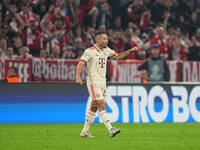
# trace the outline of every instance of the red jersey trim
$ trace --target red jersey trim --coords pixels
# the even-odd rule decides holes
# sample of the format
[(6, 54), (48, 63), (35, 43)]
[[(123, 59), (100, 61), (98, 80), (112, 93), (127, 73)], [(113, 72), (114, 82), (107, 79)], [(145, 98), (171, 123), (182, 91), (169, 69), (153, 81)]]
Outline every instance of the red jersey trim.
[(97, 48), (94, 46), (93, 46), (89, 48), (89, 50), (93, 50)]
[(93, 47), (99, 52), (100, 52), (99, 48), (97, 48), (94, 44)]
[(93, 84), (90, 85), (92, 96), (92, 100), (96, 100), (96, 98), (94, 88)]
[(86, 63), (88, 63), (84, 60), (82, 59), (79, 61), (82, 61)]
[(110, 57), (110, 58), (114, 57), (116, 53), (116, 52)]

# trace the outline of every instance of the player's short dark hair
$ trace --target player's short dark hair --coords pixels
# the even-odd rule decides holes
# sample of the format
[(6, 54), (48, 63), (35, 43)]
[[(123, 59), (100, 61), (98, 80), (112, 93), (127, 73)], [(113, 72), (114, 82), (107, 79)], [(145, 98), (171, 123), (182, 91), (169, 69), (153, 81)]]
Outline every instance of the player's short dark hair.
[(104, 34), (108, 34), (107, 33), (102, 31), (98, 31), (97, 33), (96, 31), (96, 36)]

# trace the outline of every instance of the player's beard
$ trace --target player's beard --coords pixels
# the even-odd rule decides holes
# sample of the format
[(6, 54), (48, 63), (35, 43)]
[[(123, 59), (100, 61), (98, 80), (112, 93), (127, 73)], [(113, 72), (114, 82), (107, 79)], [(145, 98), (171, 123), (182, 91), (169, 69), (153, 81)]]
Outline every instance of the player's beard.
[(107, 48), (107, 44), (102, 43), (100, 46), (101, 49)]

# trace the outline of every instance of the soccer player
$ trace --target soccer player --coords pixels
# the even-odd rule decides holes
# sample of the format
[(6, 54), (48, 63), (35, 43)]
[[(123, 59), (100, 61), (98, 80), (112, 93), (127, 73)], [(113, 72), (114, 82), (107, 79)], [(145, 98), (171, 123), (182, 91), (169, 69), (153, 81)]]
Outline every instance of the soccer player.
[(96, 43), (91, 47), (87, 49), (86, 49), (81, 58), (77, 67), (76, 74), (76, 83), (82, 85), (82, 80), (80, 76), (83, 66), (87, 63), (88, 72), (87, 81), (87, 86), (89, 93), (92, 98), (92, 101), (90, 105), (89, 111), (87, 112), (84, 127), (80, 135), (82, 137), (94, 137), (89, 133), (89, 129), (95, 119), (97, 110), (99, 109), (99, 114), (106, 127), (110, 133), (110, 136), (113, 137), (119, 133), (121, 129), (114, 129), (111, 124), (106, 112), (105, 108), (106, 92), (106, 69), (107, 57), (111, 57), (118, 60), (124, 58), (128, 55), (133, 52), (135, 52), (139, 49), (136, 47), (134, 47), (124, 52), (118, 54), (113, 50), (108, 47), (108, 38), (106, 33), (104, 32), (98, 32), (95, 37)]

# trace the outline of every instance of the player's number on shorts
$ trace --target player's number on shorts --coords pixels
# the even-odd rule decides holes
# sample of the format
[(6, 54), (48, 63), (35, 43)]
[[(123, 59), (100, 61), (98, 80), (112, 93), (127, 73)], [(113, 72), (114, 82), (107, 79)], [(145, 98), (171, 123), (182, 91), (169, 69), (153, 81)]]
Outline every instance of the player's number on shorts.
[(104, 90), (103, 95), (104, 96), (106, 96), (106, 90)]

